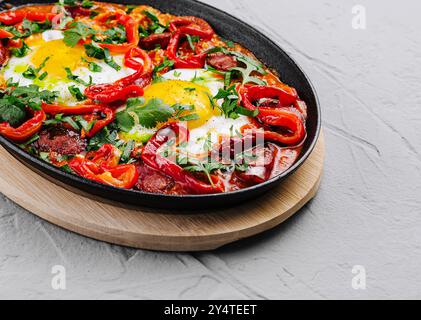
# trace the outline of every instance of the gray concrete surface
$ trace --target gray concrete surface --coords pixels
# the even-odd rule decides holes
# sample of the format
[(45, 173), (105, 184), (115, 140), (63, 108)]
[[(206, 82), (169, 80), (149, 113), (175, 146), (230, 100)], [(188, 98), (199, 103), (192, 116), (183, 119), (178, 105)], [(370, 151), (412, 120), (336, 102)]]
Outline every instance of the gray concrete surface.
[[(421, 298), (421, 73), (420, 2), (405, 0), (398, 3), (386, 1), (282, 0), (207, 0), (206, 2), (221, 8), (250, 23), (275, 40), (299, 62), (312, 79), (319, 94), (323, 109), (327, 151), (325, 174), (318, 197), (285, 224), (266, 234), (212, 252), (193, 254), (170, 254), (129, 249), (98, 242), (64, 231), (33, 216), (4, 197), (0, 197), (0, 298), (32, 298), (177, 299), (226, 299), (270, 299)], [(367, 8), (367, 30), (355, 30), (352, 26), (352, 9), (358, 3)], [(66, 290), (53, 291), (51, 267), (62, 264), (66, 269)], [(354, 275), (351, 271), (354, 265), (364, 266), (367, 278), (365, 290), (356, 290), (350, 285)]]

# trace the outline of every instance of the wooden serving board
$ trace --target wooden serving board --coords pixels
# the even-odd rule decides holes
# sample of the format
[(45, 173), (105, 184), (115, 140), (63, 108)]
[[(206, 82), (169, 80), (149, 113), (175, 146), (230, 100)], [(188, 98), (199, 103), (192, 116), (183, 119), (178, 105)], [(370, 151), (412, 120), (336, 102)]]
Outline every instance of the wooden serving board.
[(168, 251), (201, 251), (215, 249), (232, 242), (261, 233), (278, 225), (293, 215), (315, 196), (321, 180), (324, 158), (324, 138), (322, 134), (314, 151), (300, 169), (286, 180), (281, 185), (260, 198), (233, 208), (201, 212), (172, 213), (167, 211), (144, 208), (123, 207), (105, 203), (82, 196), (65, 189), (40, 176), (19, 162), (4, 149), (0, 147), (0, 160), (2, 167), (0, 182), (0, 191), (19, 205), (47, 221), (82, 235), (111, 243), (145, 249)]

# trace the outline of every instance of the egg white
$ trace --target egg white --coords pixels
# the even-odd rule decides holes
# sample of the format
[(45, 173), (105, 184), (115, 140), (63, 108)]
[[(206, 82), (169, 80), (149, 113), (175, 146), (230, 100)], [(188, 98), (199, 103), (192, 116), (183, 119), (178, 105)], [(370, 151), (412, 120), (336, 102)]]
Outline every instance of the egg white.
[[(237, 119), (226, 118), (226, 117), (222, 115), (220, 116), (213, 116), (203, 125), (197, 128), (190, 130), (190, 137), (185, 149), (191, 156), (203, 153), (206, 145), (219, 143), (219, 135), (228, 136), (235, 135), (240, 131), (242, 127), (250, 123), (250, 121), (248, 117), (240, 115)], [(224, 81), (213, 72), (203, 69), (175, 69), (166, 73), (161, 76), (161, 81), (176, 80), (180, 80), (197, 84), (208, 88), (214, 97), (220, 89), (224, 88)], [(150, 134), (151, 130), (138, 125), (129, 133), (133, 135), (136, 133)], [(218, 105), (223, 101), (217, 101)], [(155, 133), (157, 129), (152, 129)]]
[[(18, 82), (20, 86), (26, 86), (32, 84), (38, 85), (41, 89), (45, 90), (58, 91), (58, 102), (63, 104), (72, 105), (80, 103), (69, 92), (68, 87), (73, 85), (79, 88), (83, 93), (85, 86), (68, 79), (52, 79), (48, 76), (43, 80), (25, 78), (22, 74), (28, 67), (32, 65), (31, 59), (39, 46), (31, 46), (29, 54), (21, 58), (15, 56), (11, 57), (7, 65), (3, 70), (3, 75), (6, 80), (11, 79), (15, 82)], [(93, 61), (102, 68), (102, 72), (93, 72), (85, 67), (79, 67), (71, 72), (78, 77), (88, 83), (91, 75), (93, 84), (111, 83), (136, 72), (132, 69), (125, 67), (123, 61), (125, 55), (115, 55), (113, 57), (117, 64), (121, 66), (121, 70), (118, 71), (108, 65), (102, 60), (92, 58), (88, 58), (89, 61)], [(63, 39), (63, 32), (58, 30), (49, 30), (42, 33), (42, 39), (46, 42)]]
[(236, 136), (238, 132), (240, 132), (242, 127), (250, 123), (249, 119), (245, 116), (241, 116), (237, 119), (225, 118), (225, 116), (214, 116), (204, 125), (199, 128), (196, 128), (190, 131), (190, 137), (186, 149), (190, 154), (199, 154), (203, 152), (205, 144), (209, 144), (214, 145), (218, 143), (220, 135), (225, 136)]

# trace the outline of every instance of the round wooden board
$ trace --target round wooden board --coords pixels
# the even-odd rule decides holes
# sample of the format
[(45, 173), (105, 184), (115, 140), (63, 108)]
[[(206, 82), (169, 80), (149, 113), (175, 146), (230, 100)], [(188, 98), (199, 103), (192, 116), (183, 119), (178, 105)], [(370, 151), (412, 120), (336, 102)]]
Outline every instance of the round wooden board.
[(260, 198), (233, 208), (201, 212), (172, 213), (148, 208), (134, 208), (118, 206), (91, 199), (69, 191), (45, 179), (22, 164), (1, 147), (0, 150), (0, 160), (2, 164), (2, 173), (0, 179), (0, 191), (19, 205), (47, 221), (82, 235), (108, 242), (137, 248), (168, 251), (201, 251), (215, 249), (232, 242), (261, 233), (278, 225), (293, 215), (315, 196), (321, 180), (324, 158), (324, 138), (322, 133), (315, 149), (304, 165), (278, 187)]

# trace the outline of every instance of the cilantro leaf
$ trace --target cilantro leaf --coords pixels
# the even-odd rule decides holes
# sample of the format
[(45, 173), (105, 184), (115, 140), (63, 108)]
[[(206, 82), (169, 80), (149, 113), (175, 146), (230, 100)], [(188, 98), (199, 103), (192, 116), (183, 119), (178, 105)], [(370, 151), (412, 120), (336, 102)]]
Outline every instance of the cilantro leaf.
[(156, 126), (160, 122), (165, 122), (173, 116), (174, 110), (168, 105), (164, 104), (162, 100), (154, 98), (148, 101), (146, 105), (141, 107), (137, 107), (133, 109), (133, 110), (136, 115), (138, 119), (139, 124), (147, 128), (152, 128)]
[(3, 99), (0, 99), (0, 122), (7, 122), (12, 126), (14, 126), (20, 124), (24, 119), (26, 115), (25, 108), (25, 107), (19, 104), (14, 104), (12, 99), (5, 98), (1, 98)]
[(13, 88), (11, 86), (5, 90), (2, 97), (0, 100), (0, 122), (8, 122), (12, 126), (20, 124), (24, 119), (26, 115), (25, 108), (29, 107), (35, 110), (41, 110), (41, 102), (52, 103), (57, 97), (59, 93), (45, 90), (44, 91), (40, 91), (38, 86), (34, 85)]
[(32, 35), (32, 34), (39, 33), (52, 28), (52, 26), (51, 22), (47, 20), (44, 22), (40, 22), (30, 21), (26, 19), (23, 19), (21, 26), (21, 30), (24, 32), (20, 32), (15, 26), (2, 26), (1, 28), (13, 34), (14, 35), (14, 39), (17, 39), (26, 38)]
[(125, 110), (120, 112), (116, 114), (117, 123), (120, 129), (125, 132), (129, 132), (135, 125), (137, 123), (147, 128), (152, 128), (156, 126), (159, 122), (165, 122), (172, 117), (174, 113), (174, 109), (159, 99), (153, 99), (149, 100), (145, 105), (144, 103), (144, 99), (129, 99)]
[(74, 22), (70, 24), (70, 28), (64, 31), (64, 38), (63, 40), (65, 44), (71, 47), (74, 47), (81, 40), (85, 40), (89, 37), (96, 34), (96, 31), (90, 27), (83, 23), (79, 22)]
[(135, 146), (135, 141), (133, 140), (129, 140), (126, 144), (123, 150), (120, 161), (123, 163), (127, 163), (130, 159), (131, 154)]
[(132, 130), (135, 125), (135, 121), (132, 115), (131, 116), (128, 112), (122, 111), (123, 112), (118, 112), (116, 115), (116, 121), (121, 131), (125, 132), (129, 132)]
[(117, 143), (118, 138), (118, 134), (117, 130), (112, 130), (107, 126), (93, 137), (94, 138), (91, 138), (88, 144), (88, 149), (89, 151), (94, 150), (98, 150), (102, 145), (107, 144), (111, 144), (116, 145)]

